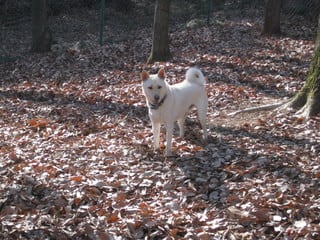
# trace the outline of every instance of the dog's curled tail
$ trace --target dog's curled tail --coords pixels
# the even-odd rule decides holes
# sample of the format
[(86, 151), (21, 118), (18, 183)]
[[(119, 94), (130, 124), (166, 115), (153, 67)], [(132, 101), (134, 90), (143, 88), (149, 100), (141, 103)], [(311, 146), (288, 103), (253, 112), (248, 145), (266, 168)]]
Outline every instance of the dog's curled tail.
[(200, 69), (193, 67), (192, 67), (188, 69), (186, 73), (186, 81), (197, 84), (201, 86), (205, 86), (206, 82), (206, 79)]

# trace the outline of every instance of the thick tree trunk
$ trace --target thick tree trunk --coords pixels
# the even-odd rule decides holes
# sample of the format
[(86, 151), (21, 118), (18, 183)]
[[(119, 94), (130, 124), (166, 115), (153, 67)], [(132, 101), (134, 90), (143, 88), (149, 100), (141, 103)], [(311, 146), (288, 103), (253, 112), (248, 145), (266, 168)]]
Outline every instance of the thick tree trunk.
[(286, 107), (290, 107), (294, 109), (300, 109), (299, 113), (304, 117), (308, 118), (310, 116), (318, 114), (320, 111), (320, 14), (319, 16), (317, 34), (315, 52), (310, 66), (309, 71), (306, 82), (303, 87), (293, 98), (287, 105)]
[(47, 24), (47, 4), (46, 0), (32, 0), (32, 42), (31, 51), (34, 52), (42, 52), (49, 51), (51, 47), (52, 42), (52, 38), (51, 33)]
[(158, 0), (156, 1), (155, 10), (154, 20), (153, 33), (153, 37), (152, 48), (151, 53), (148, 59), (148, 63), (151, 63), (155, 61), (165, 61), (169, 59), (170, 58), (169, 43), (169, 30), (168, 32), (169, 24), (170, 0)]
[(266, 35), (279, 34), (280, 34), (280, 14), (281, 0), (267, 0), (266, 8), (265, 13), (264, 26), (262, 34)]

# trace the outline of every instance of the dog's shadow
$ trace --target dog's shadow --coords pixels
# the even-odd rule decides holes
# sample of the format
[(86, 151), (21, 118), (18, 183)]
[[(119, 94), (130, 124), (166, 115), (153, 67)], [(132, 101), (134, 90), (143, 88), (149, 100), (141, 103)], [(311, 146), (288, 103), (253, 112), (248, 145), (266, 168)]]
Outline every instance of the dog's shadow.
[(152, 143), (153, 139), (152, 133), (150, 131), (149, 139), (148, 143), (144, 141), (144, 144), (139, 144), (134, 146), (137, 152), (143, 155), (145, 159), (149, 159), (151, 160), (155, 158), (160, 159), (160, 158), (169, 159), (180, 158), (187, 154), (191, 156), (198, 153), (196, 149), (202, 149), (202, 151), (206, 151), (206, 146), (209, 144), (213, 144), (217, 142), (216, 138), (212, 132), (214, 127), (207, 124), (207, 128), (208, 134), (207, 139), (203, 139), (203, 131), (199, 120), (195, 117), (191, 117), (187, 116), (185, 121), (184, 128), (184, 136), (182, 137), (179, 136), (180, 131), (179, 127), (177, 123), (174, 124), (173, 143), (172, 149), (173, 155), (171, 156), (165, 156), (165, 142), (166, 134), (165, 127), (161, 126), (160, 142), (160, 146), (158, 150), (154, 151)]
[[(207, 139), (203, 139), (203, 134), (202, 127), (198, 119), (197, 118), (193, 118), (187, 117), (185, 121), (184, 128), (184, 137), (180, 138), (181, 137), (178, 137), (178, 139), (182, 139), (189, 142), (190, 144), (197, 145), (203, 147), (210, 143), (214, 143), (215, 142), (215, 138), (210, 134), (212, 129), (212, 127), (208, 125), (207, 126), (208, 135)], [(175, 125), (175, 136), (179, 136), (179, 129), (178, 125), (176, 123)]]

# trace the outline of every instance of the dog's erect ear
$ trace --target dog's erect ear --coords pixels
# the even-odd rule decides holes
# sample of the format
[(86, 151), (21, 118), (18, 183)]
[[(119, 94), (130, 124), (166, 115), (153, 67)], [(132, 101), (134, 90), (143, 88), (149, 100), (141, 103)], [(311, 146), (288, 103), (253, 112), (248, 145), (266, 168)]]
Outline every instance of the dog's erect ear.
[(158, 72), (158, 74), (157, 74), (159, 78), (164, 79), (165, 79), (166, 76), (164, 68), (161, 68)]
[(148, 79), (149, 77), (149, 73), (147, 71), (143, 70), (142, 74), (141, 72), (141, 77), (142, 81), (144, 81)]

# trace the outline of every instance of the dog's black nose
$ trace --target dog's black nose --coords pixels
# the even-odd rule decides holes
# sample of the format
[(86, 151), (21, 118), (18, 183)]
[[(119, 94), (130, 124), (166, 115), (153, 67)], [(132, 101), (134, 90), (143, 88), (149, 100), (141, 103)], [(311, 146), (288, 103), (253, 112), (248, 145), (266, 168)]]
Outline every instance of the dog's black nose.
[(157, 95), (155, 95), (154, 98), (155, 101), (157, 101), (161, 98)]

